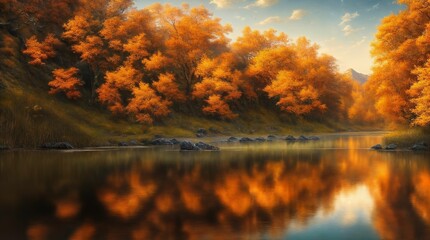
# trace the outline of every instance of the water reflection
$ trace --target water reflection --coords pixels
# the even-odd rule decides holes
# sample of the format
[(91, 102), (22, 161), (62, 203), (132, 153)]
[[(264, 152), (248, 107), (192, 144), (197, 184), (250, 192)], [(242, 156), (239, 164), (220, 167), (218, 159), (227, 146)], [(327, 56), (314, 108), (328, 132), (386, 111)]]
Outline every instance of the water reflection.
[(318, 142), (288, 144), (284, 142), (244, 145), (225, 145), (222, 152), (182, 153), (170, 148), (140, 149), (88, 152), (23, 152), (1, 153), (0, 170), (0, 239), (272, 239), (313, 239), (317, 238), (340, 239), (430, 239), (430, 168), (427, 155), (408, 152), (384, 153), (370, 151), (366, 148), (381, 139), (379, 135), (346, 136), (327, 136)]

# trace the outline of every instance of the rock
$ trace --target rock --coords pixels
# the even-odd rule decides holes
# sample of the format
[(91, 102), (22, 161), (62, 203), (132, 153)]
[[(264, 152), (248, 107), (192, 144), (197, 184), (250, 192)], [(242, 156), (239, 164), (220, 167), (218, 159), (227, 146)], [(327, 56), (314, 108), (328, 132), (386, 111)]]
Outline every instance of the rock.
[(242, 137), (239, 141), (239, 142), (244, 143), (249, 142), (253, 142), (254, 140), (248, 137)]
[(426, 143), (422, 142), (418, 143), (417, 143), (413, 145), (410, 149), (414, 151), (425, 151), (429, 150), (428, 145)]
[(120, 142), (119, 141), (118, 146), (128, 146), (130, 145), (126, 142)]
[(373, 146), (370, 148), (374, 150), (379, 150), (383, 149), (383, 148), (381, 144), (377, 144)]
[(311, 136), (307, 138), (310, 140), (314, 140), (315, 141), (320, 140), (320, 138), (316, 136)]
[(197, 151), (202, 150), (194, 144), (189, 141), (184, 141), (180, 143), (180, 150), (183, 151)]
[(254, 140), (257, 142), (265, 142), (266, 140), (266, 139), (262, 137), (259, 137)]
[(201, 138), (207, 136), (208, 132), (207, 130), (203, 128), (199, 128), (196, 132), (196, 137)]
[(202, 138), (206, 136), (205, 134), (200, 133), (196, 133), (196, 137), (198, 138)]
[(195, 144), (196, 147), (202, 150), (218, 151), (219, 151), (219, 148), (215, 146), (207, 144), (208, 143), (201, 142), (199, 142)]
[(72, 149), (74, 148), (70, 143), (66, 142), (57, 142), (53, 143), (45, 143), (40, 146), (40, 148), (45, 149), (54, 149), (61, 150), (68, 149)]
[(285, 140), (290, 141), (296, 141), (296, 138), (293, 136), (290, 135), (286, 137)]
[(231, 136), (233, 137), (228, 138), (227, 141), (228, 142), (237, 142), (239, 139), (235, 137)]
[(171, 142), (173, 141), (163, 138), (157, 138), (159, 139), (155, 139), (151, 141), (151, 145), (172, 145), (175, 144)]
[(269, 135), (267, 138), (268, 141), (272, 141), (277, 139), (277, 137), (273, 135)]
[(301, 135), (297, 140), (302, 141), (306, 141), (310, 139), (305, 136)]
[(11, 149), (7, 146), (5, 145), (4, 145), (0, 145), (0, 151), (3, 151)]
[(128, 144), (130, 145), (128, 146), (139, 146), (140, 145), (136, 140), (132, 140), (131, 141), (130, 140)]
[(390, 144), (386, 146), (385, 149), (388, 150), (393, 150), (397, 149), (397, 145), (395, 144)]
[(181, 143), (181, 142), (174, 138), (175, 139), (171, 139), (170, 142), (175, 145), (177, 145)]

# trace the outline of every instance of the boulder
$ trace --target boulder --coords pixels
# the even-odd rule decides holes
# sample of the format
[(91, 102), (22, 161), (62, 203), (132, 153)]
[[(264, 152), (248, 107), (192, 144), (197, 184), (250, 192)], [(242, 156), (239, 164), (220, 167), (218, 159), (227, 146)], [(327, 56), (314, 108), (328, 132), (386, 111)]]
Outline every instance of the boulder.
[(151, 145), (173, 145), (172, 141), (164, 138), (157, 138), (159, 139), (155, 139), (151, 141)]
[(175, 139), (171, 139), (170, 142), (175, 145), (177, 145), (181, 143), (181, 142), (174, 138)]
[(266, 139), (262, 137), (259, 137), (255, 138), (255, 141), (258, 142), (265, 142), (266, 140)]
[(129, 146), (129, 143), (125, 142), (120, 142), (119, 141), (118, 146)]
[(290, 135), (286, 137), (285, 140), (290, 141), (296, 141), (297, 139), (293, 136)]
[(139, 146), (140, 145), (136, 140), (132, 140), (128, 142), (129, 146)]
[(429, 150), (428, 145), (426, 143), (422, 142), (418, 143), (417, 143), (413, 145), (410, 149), (414, 151), (425, 151)]
[(395, 144), (390, 144), (386, 146), (385, 149), (388, 150), (393, 150), (397, 149), (397, 145)]
[(237, 142), (239, 139), (235, 137), (231, 136), (233, 137), (228, 138), (227, 141), (228, 142)]
[(191, 142), (189, 141), (184, 141), (180, 143), (180, 150), (183, 151), (197, 151), (201, 150), (201, 149)]
[(306, 137), (307, 136), (301, 135), (297, 140), (302, 141), (306, 141), (310, 139)]
[(217, 151), (219, 151), (219, 148), (215, 146), (207, 144), (208, 143), (201, 142), (199, 142), (194, 145), (201, 150)]
[(244, 143), (249, 142), (253, 142), (254, 140), (248, 137), (242, 137), (239, 141), (239, 142)]
[(196, 133), (196, 137), (199, 138), (203, 138), (207, 135), (200, 133)]
[(66, 142), (55, 142), (53, 143), (45, 143), (40, 146), (40, 148), (45, 149), (54, 149), (59, 150), (72, 149), (74, 148), (70, 143)]
[(381, 144), (377, 144), (373, 146), (370, 148), (374, 150), (379, 150), (383, 149), (383, 148)]
[(206, 135), (207, 137), (208, 132), (207, 130), (203, 128), (199, 128), (196, 132), (196, 137), (201, 138), (205, 137)]
[(273, 135), (269, 135), (267, 138), (268, 141), (272, 141), (277, 139), (277, 137)]

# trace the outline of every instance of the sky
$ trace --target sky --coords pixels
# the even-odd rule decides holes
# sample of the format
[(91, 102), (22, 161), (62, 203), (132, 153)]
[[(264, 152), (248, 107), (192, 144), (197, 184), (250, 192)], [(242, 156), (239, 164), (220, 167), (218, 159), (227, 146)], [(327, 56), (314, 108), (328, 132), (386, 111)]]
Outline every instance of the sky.
[(228, 36), (234, 41), (241, 33), (242, 29), (246, 26), (262, 31), (272, 28), (280, 32), (284, 32), (293, 40), (299, 37), (304, 36), (320, 46), (320, 52), (334, 56), (341, 71), (352, 68), (361, 73), (370, 74), (373, 61), (370, 54), (370, 44), (374, 38), (378, 27), (383, 17), (399, 11), (405, 7), (397, 4), (395, 0), (184, 0), (160, 0), (156, 1), (148, 0), (135, 0), (136, 7), (142, 8), (156, 2), (167, 3), (178, 6), (185, 2), (192, 6), (198, 6), (203, 5), (207, 8), (217, 17), (221, 18), (223, 24), (232, 24), (233, 32)]

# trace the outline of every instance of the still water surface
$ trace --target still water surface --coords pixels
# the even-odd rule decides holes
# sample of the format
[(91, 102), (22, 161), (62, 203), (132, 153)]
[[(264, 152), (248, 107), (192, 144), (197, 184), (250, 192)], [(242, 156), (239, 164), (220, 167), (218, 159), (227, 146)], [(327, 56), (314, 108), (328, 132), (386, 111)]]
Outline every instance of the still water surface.
[(234, 144), (220, 143), (221, 152), (179, 152), (177, 148), (166, 147), (130, 149), (99, 149), (84, 151), (28, 151), (0, 153), (0, 239), (223, 239), (430, 239), (430, 157), (428, 153), (370, 151), (368, 147), (382, 141), (381, 133), (325, 135), (321, 141), (304, 143), (288, 143), (283, 141), (253, 144)]

